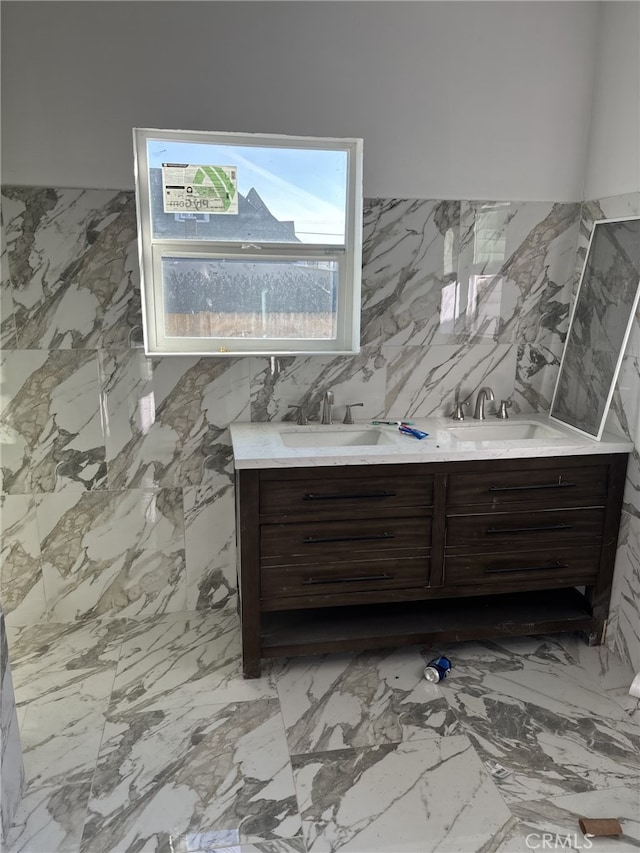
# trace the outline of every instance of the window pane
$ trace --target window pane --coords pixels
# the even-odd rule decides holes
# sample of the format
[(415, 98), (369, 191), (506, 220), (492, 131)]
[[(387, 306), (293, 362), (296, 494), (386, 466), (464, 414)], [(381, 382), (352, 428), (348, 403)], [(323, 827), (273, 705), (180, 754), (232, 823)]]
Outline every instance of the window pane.
[[(152, 229), (154, 239), (182, 239), (248, 242), (286, 242), (345, 246), (345, 230), (348, 154), (346, 150), (270, 147), (180, 142), (156, 139), (147, 141)], [(193, 219), (180, 214), (197, 214)]]
[(234, 338), (334, 339), (336, 335), (336, 312), (338, 269), (338, 261), (324, 259), (310, 260), (251, 261), (230, 259), (200, 259), (164, 257), (162, 261), (163, 294), (165, 315), (165, 337)]

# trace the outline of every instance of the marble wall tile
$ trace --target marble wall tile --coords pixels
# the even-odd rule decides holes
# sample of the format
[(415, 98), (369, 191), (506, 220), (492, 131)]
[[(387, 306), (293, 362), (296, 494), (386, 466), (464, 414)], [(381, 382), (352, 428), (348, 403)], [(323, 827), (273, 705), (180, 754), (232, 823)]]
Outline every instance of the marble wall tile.
[(46, 615), (46, 608), (42, 572), (39, 535), (36, 522), (35, 498), (30, 495), (0, 495), (0, 587), (2, 591), (2, 605), (5, 613), (12, 623), (21, 624), (38, 622)]
[(549, 347), (561, 345), (567, 322), (572, 279), (574, 275), (575, 255), (580, 208), (579, 204), (560, 204), (533, 202), (463, 202), (460, 217), (460, 245), (458, 268), (459, 301), (461, 305), (459, 323), (466, 332), (466, 339), (475, 342), (494, 340), (503, 343), (535, 343)]
[(331, 357), (324, 356), (281, 358), (277, 359), (274, 372), (269, 359), (251, 358), (251, 421), (295, 420), (296, 412), (289, 405), (302, 405), (309, 418), (320, 419), (324, 393), (331, 389), (335, 395), (334, 422), (341, 422), (344, 416), (346, 404), (364, 402), (364, 407), (353, 410), (354, 419), (370, 419), (384, 414), (384, 402), (386, 371), (385, 359), (375, 345), (363, 347), (358, 355)]
[(635, 673), (640, 671), (640, 516), (623, 511), (622, 517), (612, 589), (610, 620), (607, 631), (606, 642), (612, 648), (627, 662), (632, 666)]
[(211, 840), (217, 833), (220, 846), (231, 840), (241, 843), (299, 836), (301, 828), (291, 768), (277, 699), (268, 699), (258, 702), (244, 702), (140, 713), (110, 714), (105, 728), (81, 848), (84, 853), (110, 853), (115, 849), (170, 849), (161, 843), (170, 836), (184, 836), (191, 831), (206, 832)]
[(230, 470), (232, 463), (228, 425), (232, 421), (248, 417), (249, 389), (249, 360), (180, 357), (149, 359), (139, 349), (125, 353), (114, 351), (101, 351), (100, 365), (106, 425), (106, 445), (109, 489), (155, 486), (182, 486), (197, 485), (202, 481), (206, 467), (222, 472)]
[(375, 851), (379, 853), (406, 850), (434, 853), (448, 851), (495, 850), (493, 839), (511, 819), (510, 812), (486, 774), (468, 739), (462, 735), (363, 748), (345, 749), (294, 756), (292, 760), (306, 843), (308, 851)]
[(20, 348), (68, 349), (72, 348), (129, 347), (131, 330), (141, 324), (141, 314), (137, 255), (134, 193), (102, 190), (43, 189), (24, 187), (10, 187), (3, 190), (3, 207), (12, 295)]
[(15, 348), (17, 344), (17, 335), (15, 321), (13, 299), (11, 293), (11, 285), (3, 215), (2, 208), (2, 201), (0, 196), (0, 349)]
[(434, 338), (455, 334), (446, 310), (450, 285), (455, 286), (459, 233), (460, 201), (450, 201), (384, 199), (365, 199), (363, 222), (362, 327), (362, 345), (423, 345), (433, 342)]
[(517, 345), (517, 355), (514, 391), (512, 399), (514, 414), (550, 411), (560, 364), (561, 356), (557, 351), (561, 347), (548, 347), (525, 343)]
[(24, 768), (21, 741), (11, 667), (8, 656), (8, 645), (4, 614), (0, 609), (0, 817), (0, 842), (7, 837), (9, 827), (14, 818), (21, 799), (24, 783)]
[(0, 357), (0, 370), (2, 377), (2, 393), (0, 397), (0, 431), (3, 440), (2, 457), (3, 490), (11, 494), (31, 492), (50, 492), (68, 487), (94, 489), (104, 487), (106, 475), (104, 438), (101, 419), (96, 354), (92, 350), (75, 351), (14, 350), (4, 352)]
[(186, 591), (182, 497), (180, 489), (130, 490), (115, 492), (65, 492), (40, 496), (36, 511), (40, 533), (46, 601), (55, 621), (65, 621), (104, 615), (137, 616), (185, 609)]
[(561, 347), (561, 337), (566, 329), (572, 276), (574, 276), (579, 204), (492, 202), (455, 202), (370, 199), (365, 202), (363, 262), (363, 343), (394, 346), (436, 344), (525, 341)]
[(476, 344), (471, 346), (457, 345), (401, 348), (384, 347), (383, 352), (387, 362), (386, 414), (391, 417), (442, 415), (451, 414), (457, 394), (461, 400), (471, 399), (479, 388), (487, 384), (493, 389), (497, 402), (512, 397), (517, 353), (515, 346), (508, 344)]
[(626, 435), (636, 446), (630, 454), (627, 468), (624, 499), (624, 508), (630, 513), (640, 517), (640, 358), (624, 356), (606, 424), (606, 428), (619, 435)]
[(235, 496), (234, 483), (227, 474), (220, 475), (217, 471), (206, 471), (204, 484), (184, 489), (184, 509), (187, 599), (187, 610), (204, 610), (219, 609), (227, 605), (230, 599), (234, 597), (237, 586), (236, 571)]

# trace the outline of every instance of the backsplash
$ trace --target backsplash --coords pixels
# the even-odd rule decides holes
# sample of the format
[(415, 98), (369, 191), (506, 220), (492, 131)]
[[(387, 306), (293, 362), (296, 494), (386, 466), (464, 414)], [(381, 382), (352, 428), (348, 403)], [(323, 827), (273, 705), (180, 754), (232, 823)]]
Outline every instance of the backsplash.
[(140, 348), (141, 328), (133, 193), (5, 187), (2, 202), (4, 237), (2, 256), (2, 387), (0, 421), (2, 440), (3, 605), (13, 625), (48, 619), (62, 621), (105, 615), (136, 615), (221, 607), (235, 592), (233, 463), (227, 426), (232, 421), (292, 418), (288, 405), (303, 402), (311, 416), (318, 416), (323, 391), (334, 390), (338, 419), (347, 403), (364, 402), (359, 418), (448, 414), (458, 389), (462, 399), (488, 383), (499, 398), (512, 398), (515, 412), (545, 411), (549, 408), (576, 278), (576, 251), (581, 229), (579, 204), (372, 199), (365, 201), (361, 352), (356, 356), (228, 359), (181, 357), (147, 359)]

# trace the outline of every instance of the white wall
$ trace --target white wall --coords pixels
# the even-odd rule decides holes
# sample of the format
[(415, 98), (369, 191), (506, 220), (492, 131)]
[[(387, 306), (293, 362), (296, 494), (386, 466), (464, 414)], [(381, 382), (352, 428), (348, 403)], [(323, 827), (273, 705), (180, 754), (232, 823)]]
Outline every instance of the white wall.
[(590, 2), (261, 2), (257, 3), (179, 2), (6, 2), (2, 4), (2, 81), (3, 183), (124, 189), (132, 186), (131, 127), (148, 127), (281, 132), (308, 135), (362, 136), (365, 140), (365, 192), (367, 196), (544, 200), (581, 200), (593, 73), (598, 4)]
[(592, 113), (584, 194), (584, 199), (594, 199), (640, 191), (640, 2), (604, 2), (600, 6)]

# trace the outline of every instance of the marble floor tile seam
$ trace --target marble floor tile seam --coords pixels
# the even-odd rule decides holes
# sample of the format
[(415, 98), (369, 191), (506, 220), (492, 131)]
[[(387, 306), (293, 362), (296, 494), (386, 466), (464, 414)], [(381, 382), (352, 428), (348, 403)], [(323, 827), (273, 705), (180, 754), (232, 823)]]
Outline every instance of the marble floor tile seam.
[[(386, 740), (353, 746), (337, 746), (334, 748), (325, 748), (306, 751), (298, 751), (289, 749), (289, 754), (290, 758), (301, 758), (315, 755), (319, 756), (328, 755), (339, 752), (345, 752), (353, 750), (361, 750), (384, 748), (394, 748), (410, 742), (444, 740), (468, 735), (463, 726), (461, 727), (450, 733), (441, 734), (428, 732), (422, 737), (415, 737), (408, 741), (401, 738), (392, 740)], [(480, 757), (472, 742), (472, 747), (474, 751)]]
[[(100, 737), (96, 739), (93, 750), (95, 757), (88, 762), (90, 770), (87, 767), (87, 772), (90, 773), (91, 780), (90, 785), (88, 780), (81, 782), (73, 782), (74, 786), (89, 785), (87, 786), (92, 787), (97, 767), (99, 754), (103, 744), (105, 731), (108, 720), (105, 712), (100, 713), (101, 719), (99, 726)], [(51, 787), (51, 782), (45, 778), (40, 783), (30, 779), (27, 773), (24, 785), (24, 794), (35, 792), (42, 789)], [(42, 746), (38, 749), (43, 750), (47, 748)]]
[[(629, 782), (620, 785), (604, 786), (598, 787), (588, 791), (580, 792), (569, 792), (556, 798), (554, 802), (559, 802), (566, 798), (588, 794), (602, 794), (613, 793), (617, 791), (623, 791), (627, 792), (635, 790), (638, 794), (639, 810), (640, 808), (640, 776), (635, 783)], [(538, 798), (532, 798), (525, 800), (506, 802), (507, 807), (513, 812), (517, 812), (530, 806), (534, 806), (548, 803), (550, 799), (543, 797)], [(500, 784), (496, 781), (495, 786), (500, 791)]]
[[(86, 818), (88, 814), (88, 801), (89, 797), (87, 787), (83, 784), (78, 784), (67, 787), (66, 794), (71, 793), (75, 790), (83, 792), (86, 803), (83, 809), (82, 826), (79, 819), (75, 822), (72, 831), (73, 836), (77, 840), (70, 844), (67, 839), (60, 844), (56, 843), (55, 847), (49, 846), (43, 847), (40, 842), (34, 840), (47, 828), (38, 823), (38, 810), (25, 814), (25, 809), (29, 804), (29, 799), (40, 792), (46, 790), (46, 786), (40, 789), (31, 791), (25, 791), (16, 816), (18, 819), (11, 823), (5, 842), (5, 846), (1, 848), (4, 853), (32, 853), (36, 849), (41, 853), (57, 853), (58, 850), (62, 850), (66, 853), (80, 853), (80, 844)], [(28, 832), (27, 837), (21, 838), (24, 832)], [(50, 845), (52, 840), (44, 843)]]
[[(107, 712), (112, 700), (117, 672), (117, 667), (115, 662), (111, 662), (111, 669), (110, 684), (102, 699), (94, 698), (96, 712), (104, 716)], [(18, 684), (15, 688), (16, 707), (20, 710), (24, 710), (24, 716), (22, 722), (25, 726), (26, 716), (29, 710), (37, 707), (42, 701), (47, 699), (47, 692), (27, 700), (20, 700), (21, 687)], [(69, 673), (70, 669), (55, 669), (47, 668), (47, 676), (56, 675), (56, 673)], [(108, 668), (99, 671), (99, 675), (103, 676), (108, 673)], [(84, 677), (89, 678), (89, 673)]]
[[(85, 668), (77, 666), (72, 667), (63, 665), (57, 666), (49, 666), (45, 669), (48, 675), (63, 674), (69, 674), (81, 671)], [(34, 661), (27, 661), (12, 667), (12, 671), (17, 682), (23, 672), (32, 669), (40, 672)], [(121, 654), (123, 643), (119, 642), (117, 645), (117, 650), (112, 658), (102, 667), (101, 672), (113, 667), (114, 676), (114, 680)], [(15, 690), (17, 695), (19, 687)], [(111, 690), (114, 689), (112, 684)]]

